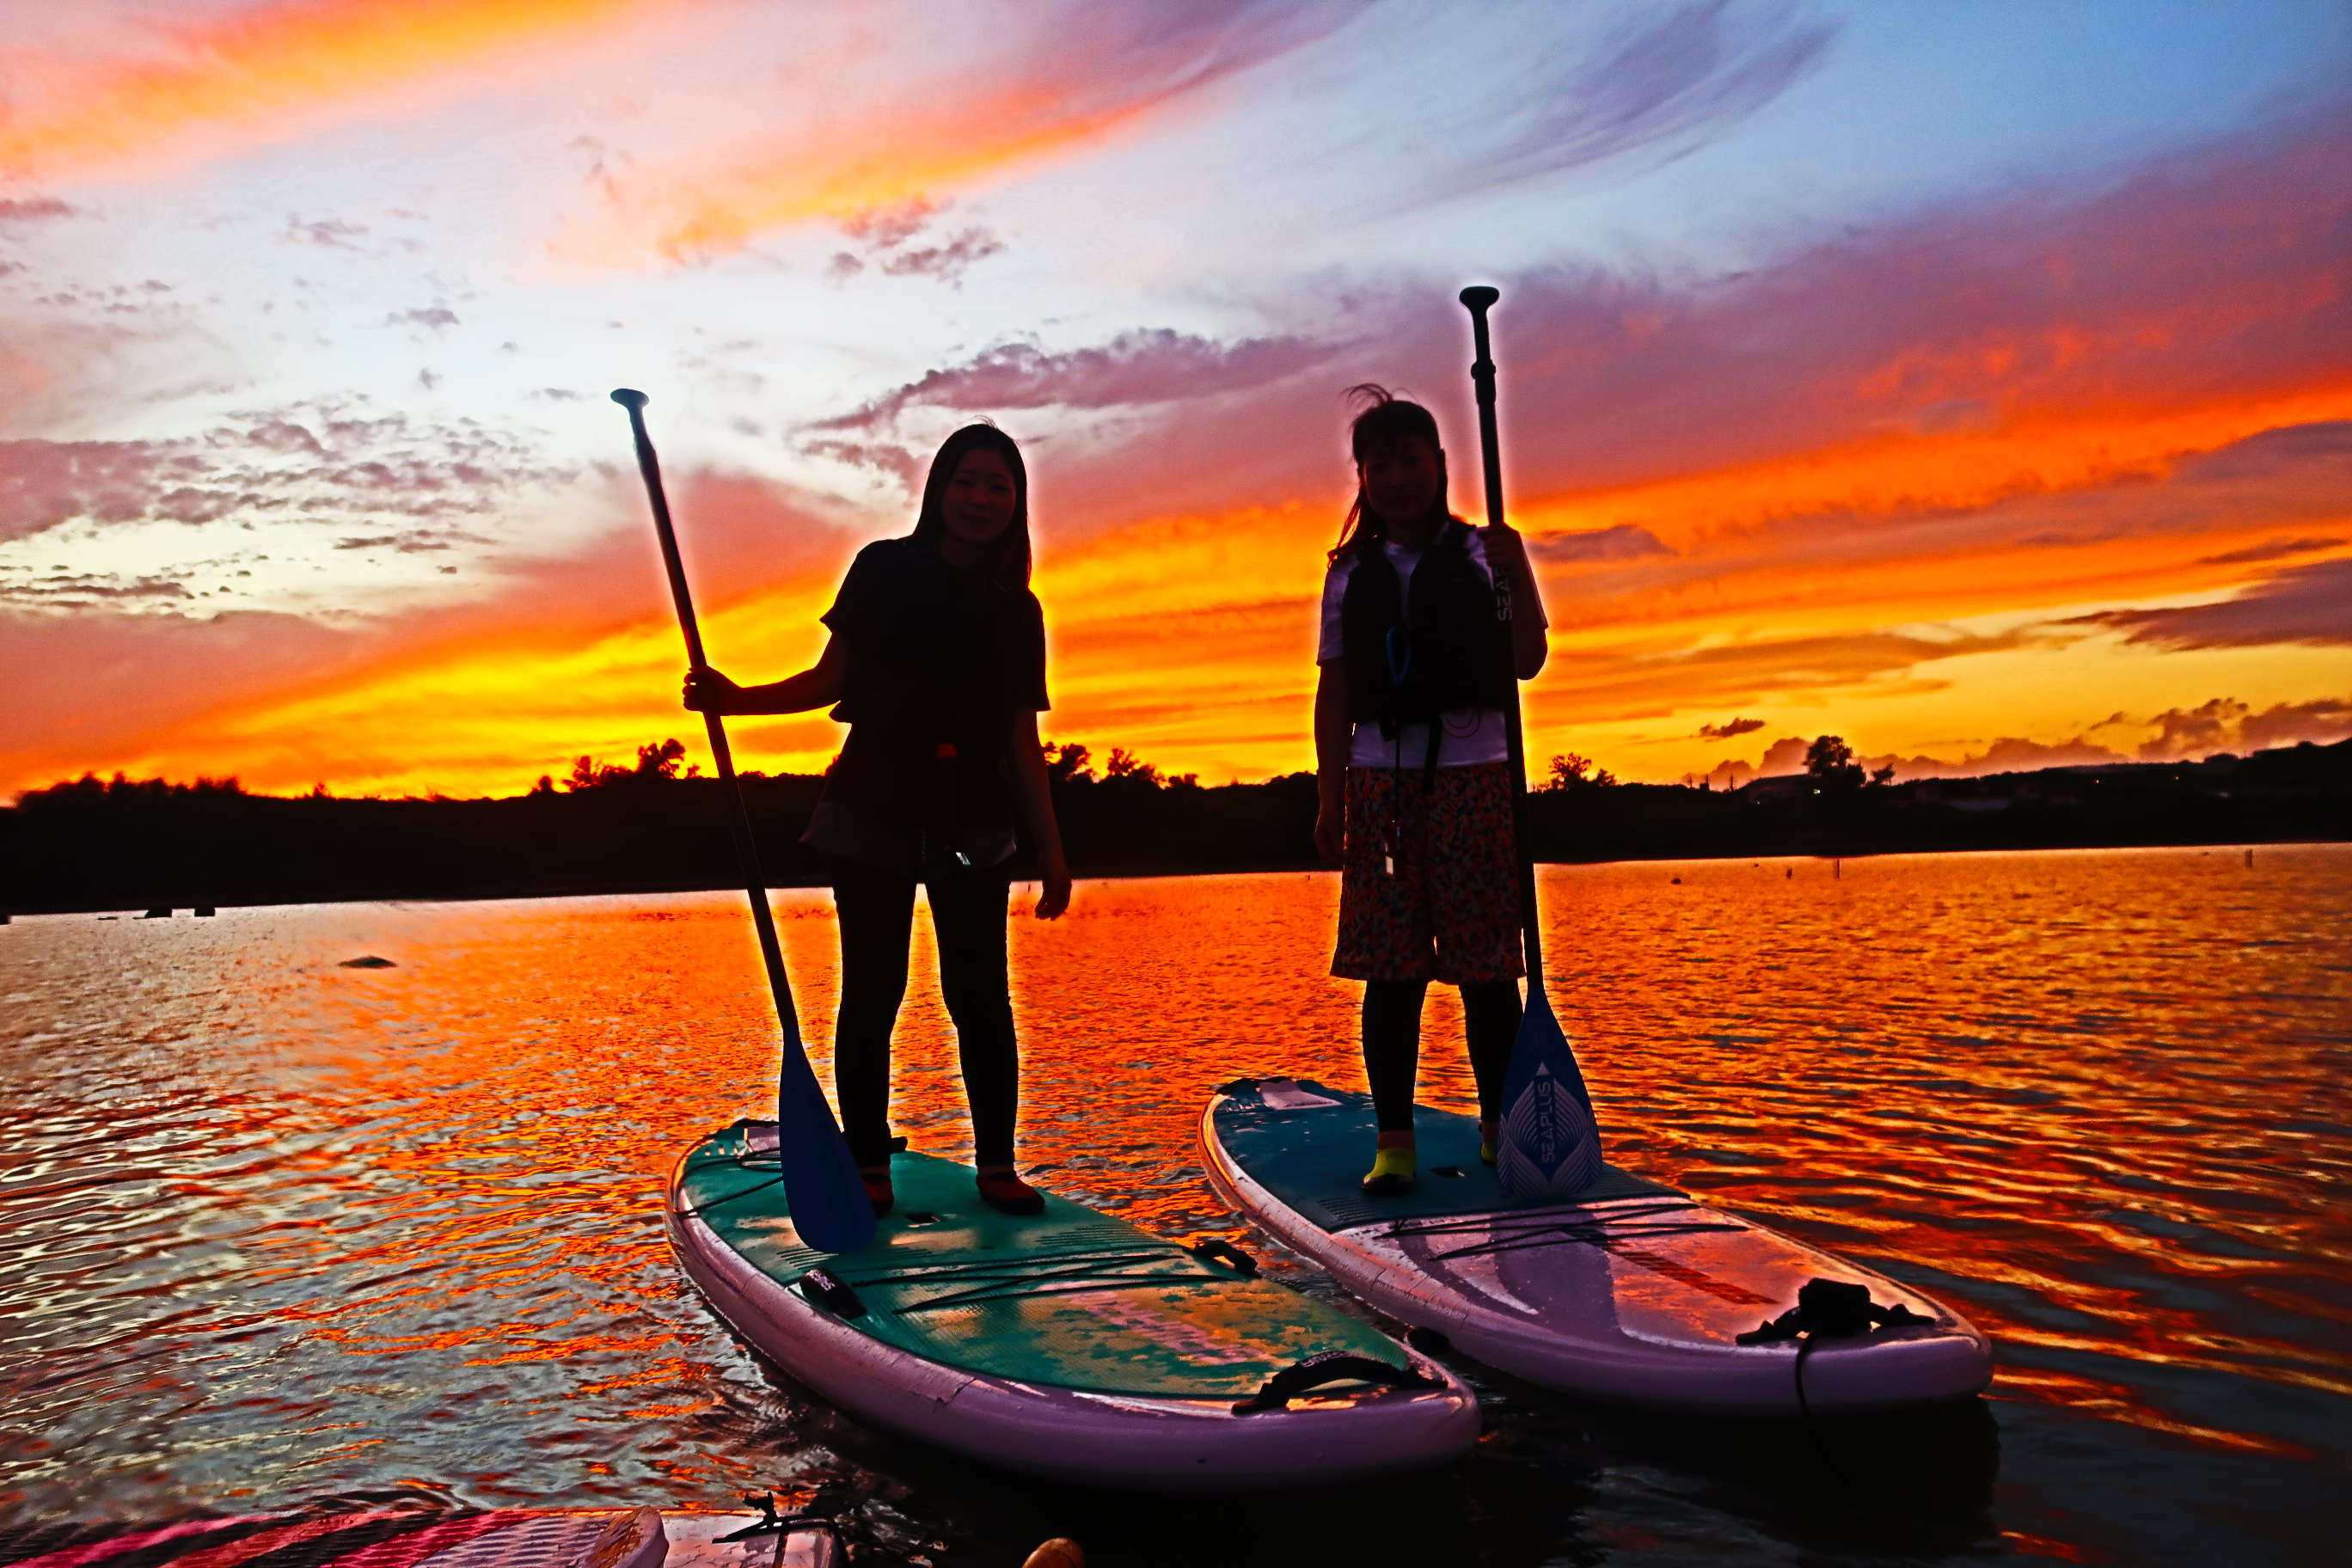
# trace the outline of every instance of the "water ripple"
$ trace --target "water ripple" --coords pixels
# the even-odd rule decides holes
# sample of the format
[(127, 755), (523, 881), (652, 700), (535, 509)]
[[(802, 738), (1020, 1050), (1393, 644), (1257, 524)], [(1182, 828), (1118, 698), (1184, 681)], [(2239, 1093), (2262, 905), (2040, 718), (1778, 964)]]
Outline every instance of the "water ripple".
[[(1429, 1561), (1895, 1563), (2011, 1554), (2138, 1563), (2332, 1561), (2346, 1521), (2333, 1479), (2352, 1458), (2352, 1227), (2349, 1224), (2352, 850), (2295, 848), (2034, 854), (1550, 868), (1543, 877), (1556, 1007), (1580, 1045), (1620, 1161), (1861, 1259), (1954, 1302), (2000, 1342), (1991, 1400), (1952, 1412), (1822, 1425), (1675, 1422), (1578, 1405), (1476, 1370), (1490, 1428), (1475, 1457), (1449, 1471), (1317, 1500), (1216, 1503), (1218, 1554), (1237, 1561), (1393, 1557), (1405, 1538)], [(330, 1492), (444, 1482), (476, 1502), (728, 1504), (739, 1490), (848, 1482), (873, 1561), (1012, 1562), (1045, 1533), (1076, 1533), (1108, 1561), (1192, 1563), (1205, 1543), (1197, 1506), (1029, 1486), (863, 1430), (752, 1359), (680, 1281), (660, 1230), (659, 1181), (691, 1135), (763, 1104), (774, 1038), (745, 918), (727, 896), (231, 910), (205, 922), (32, 918), (0, 931), (0, 1101), (13, 1135), (0, 1185), (0, 1521), (268, 1506)], [(1024, 1154), (1052, 1185), (1173, 1237), (1213, 1232), (1271, 1252), (1201, 1184), (1191, 1127), (1208, 1089), (1240, 1072), (1306, 1072), (1355, 1086), (1355, 987), (1324, 977), (1337, 892), (1330, 877), (1287, 874), (1086, 885), (1069, 919), (1013, 933), (1025, 1058)], [(951, 1042), (923, 936), (899, 1041), (899, 1129), (936, 1152), (968, 1150)], [(829, 900), (789, 892), (777, 912), (822, 1072), (836, 976)], [(1455, 1000), (1441, 990), (1430, 1006), (1426, 1098), (1468, 1106)], [(1328, 1279), (1276, 1251), (1282, 1277), (1337, 1302)]]

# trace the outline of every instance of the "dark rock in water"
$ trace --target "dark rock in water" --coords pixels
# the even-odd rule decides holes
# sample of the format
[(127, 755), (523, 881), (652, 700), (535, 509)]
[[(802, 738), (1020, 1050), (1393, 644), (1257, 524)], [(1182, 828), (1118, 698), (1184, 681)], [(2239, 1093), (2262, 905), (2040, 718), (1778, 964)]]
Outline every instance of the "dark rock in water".
[(166, 919), (171, 918), (173, 912), (171, 909), (167, 907), (150, 908), (140, 919)]
[(193, 915), (199, 918), (214, 917), (215, 913), (215, 907), (206, 905), (197, 905), (193, 910)]
[(366, 955), (341, 962), (340, 967), (368, 969), (378, 969), (396, 966), (393, 961), (373, 955)]

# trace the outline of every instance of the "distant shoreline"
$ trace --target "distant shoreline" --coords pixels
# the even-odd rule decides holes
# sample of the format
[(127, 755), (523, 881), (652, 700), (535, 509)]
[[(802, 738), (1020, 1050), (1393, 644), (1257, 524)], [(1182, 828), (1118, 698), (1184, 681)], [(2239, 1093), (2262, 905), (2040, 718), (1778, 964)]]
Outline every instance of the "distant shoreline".
[[(0, 814), (0, 912), (85, 912), (377, 901), (458, 901), (718, 890), (740, 887), (719, 782), (664, 771), (665, 753), (648, 748), (649, 765), (499, 800), (280, 797), (247, 795), (231, 781), (79, 781), (29, 794)], [(1528, 826), (1535, 858), (1548, 865), (1766, 858), (1860, 859), (1886, 855), (1999, 850), (2244, 847), (2352, 841), (2352, 741), (2185, 763), (2140, 764), (1876, 785), (1853, 770), (1763, 780), (1737, 791), (1576, 780), (1528, 796)], [(1136, 769), (1099, 778), (1066, 773), (1053, 786), (1069, 861), (1079, 877), (1099, 879), (1323, 868), (1313, 848), (1317, 781), (1301, 773), (1252, 784), (1209, 786)], [(799, 841), (824, 783), (814, 775), (747, 776), (744, 789), (770, 888), (827, 886), (828, 861)]]
[[(1726, 854), (1682, 853), (1538, 861), (1539, 867), (1750, 861), (1864, 861), (1906, 856), (1961, 857), (1975, 855), (2069, 853), (2162, 849), (2233, 851), (2336, 847), (2352, 845), (2352, 834), (2344, 837), (2213, 840), (2139, 844), (2127, 843), (1996, 845), (1824, 852), (1782, 850)], [(351, 904), (465, 903), (693, 893), (742, 893), (740, 882), (673, 879), (666, 882), (431, 891), (323, 893), (316, 896), (207, 906), (223, 910)], [(1317, 863), (1088, 868), (1076, 874), (1078, 883), (1267, 874), (1338, 873), (1338, 867)], [(17, 907), (0, 913), (26, 917), (83, 914), (144, 920), (143, 906), (133, 904), (41, 908)], [(769, 881), (771, 894), (829, 888), (823, 880)], [(1024, 867), (1014, 873), (1014, 885), (1035, 881), (1034, 870)], [(172, 918), (185, 919), (194, 905), (173, 906)]]

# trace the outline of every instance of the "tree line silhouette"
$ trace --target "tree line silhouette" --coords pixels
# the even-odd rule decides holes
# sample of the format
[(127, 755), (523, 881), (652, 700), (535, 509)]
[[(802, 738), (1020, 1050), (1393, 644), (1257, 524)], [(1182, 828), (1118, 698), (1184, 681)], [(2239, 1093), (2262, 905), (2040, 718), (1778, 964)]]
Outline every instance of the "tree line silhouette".
[[(578, 757), (562, 782), (545, 775), (524, 795), (485, 799), (336, 797), (322, 786), (293, 798), (249, 794), (233, 778), (179, 783), (89, 776), (29, 792), (0, 813), (0, 912), (392, 899), (448, 899), (709, 889), (737, 885), (717, 783), (685, 763), (682, 742), (669, 739), (639, 747), (633, 764)], [(1553, 757), (1529, 800), (1530, 840), (1538, 860), (1566, 861), (1780, 855), (1855, 856), (1902, 851), (2352, 839), (2352, 741), (2172, 763), (2137, 763), (1894, 784), (1885, 770), (1867, 773), (1838, 736), (1814, 740), (1803, 773), (1727, 790), (1624, 783), (1575, 752)], [(1097, 767), (1090, 747), (1063, 742), (1047, 746), (1048, 772), (1070, 861), (1079, 875), (1107, 876), (1314, 868), (1312, 773), (1215, 786), (1162, 771), (1118, 747)], [(771, 885), (823, 885), (824, 860), (797, 842), (824, 784), (821, 774), (749, 774), (743, 783)]]

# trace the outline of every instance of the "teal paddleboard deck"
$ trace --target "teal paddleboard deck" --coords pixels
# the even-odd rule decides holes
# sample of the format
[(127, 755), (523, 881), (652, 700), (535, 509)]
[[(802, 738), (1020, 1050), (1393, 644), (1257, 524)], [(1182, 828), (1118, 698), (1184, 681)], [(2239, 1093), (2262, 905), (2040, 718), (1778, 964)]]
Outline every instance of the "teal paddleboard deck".
[[(1415, 1112), (1420, 1178), (1411, 1194), (1399, 1198), (1370, 1200), (1360, 1189), (1378, 1134), (1371, 1096), (1296, 1079), (1291, 1093), (1275, 1090), (1271, 1100), (1255, 1089), (1226, 1094), (1215, 1108), (1216, 1141), (1256, 1182), (1292, 1210), (1328, 1232), (1384, 1221), (1536, 1210), (1559, 1206), (1559, 1199), (1517, 1197), (1502, 1189), (1493, 1167), (1483, 1164), (1475, 1118), (1422, 1108)], [(1576, 1195), (1584, 1204), (1638, 1198), (1682, 1198), (1678, 1190), (1610, 1166), (1600, 1180)], [(1321, 1100), (1322, 1105), (1280, 1103), (1303, 1098)]]
[[(1360, 1185), (1374, 1154), (1376, 1130), (1370, 1096), (1300, 1079), (1240, 1079), (1216, 1093), (1199, 1125), (1203, 1164), (1212, 1184), (1241, 1213), (1376, 1309), (1509, 1373), (1566, 1392), (1633, 1405), (1712, 1414), (1775, 1415), (1900, 1407), (1975, 1394), (1990, 1378), (1990, 1347), (1983, 1335), (1948, 1309), (1895, 1280), (1654, 1181), (1611, 1166), (1570, 1195), (1529, 1199), (1507, 1193), (1480, 1159), (1475, 1119), (1423, 1107), (1414, 1112), (1419, 1173), (1410, 1194), (1374, 1200)], [(1819, 1339), (1801, 1363), (1791, 1314), (1809, 1283), (1829, 1281), (1829, 1298), (1851, 1300), (1857, 1287), (1875, 1318)]]
[[(670, 1228), (681, 1258), (730, 1324), (803, 1381), (877, 1423), (1007, 1464), (1064, 1476), (1163, 1486), (1283, 1484), (1253, 1477), (1286, 1432), (1323, 1444), (1319, 1458), (1299, 1453), (1275, 1466), (1295, 1479), (1390, 1470), (1443, 1460), (1475, 1438), (1475, 1406), (1451, 1374), (1362, 1321), (1255, 1275), (1249, 1263), (1214, 1260), (1055, 1194), (1036, 1217), (1003, 1215), (979, 1199), (971, 1167), (910, 1152), (896, 1155), (891, 1171), (898, 1202), (868, 1247), (842, 1254), (818, 1252), (798, 1236), (775, 1164), (772, 1124), (740, 1122), (708, 1138), (682, 1159), (670, 1186)], [(1238, 1411), (1285, 1378), (1302, 1392), (1270, 1407)], [(1362, 1374), (1318, 1379), (1318, 1370)]]

